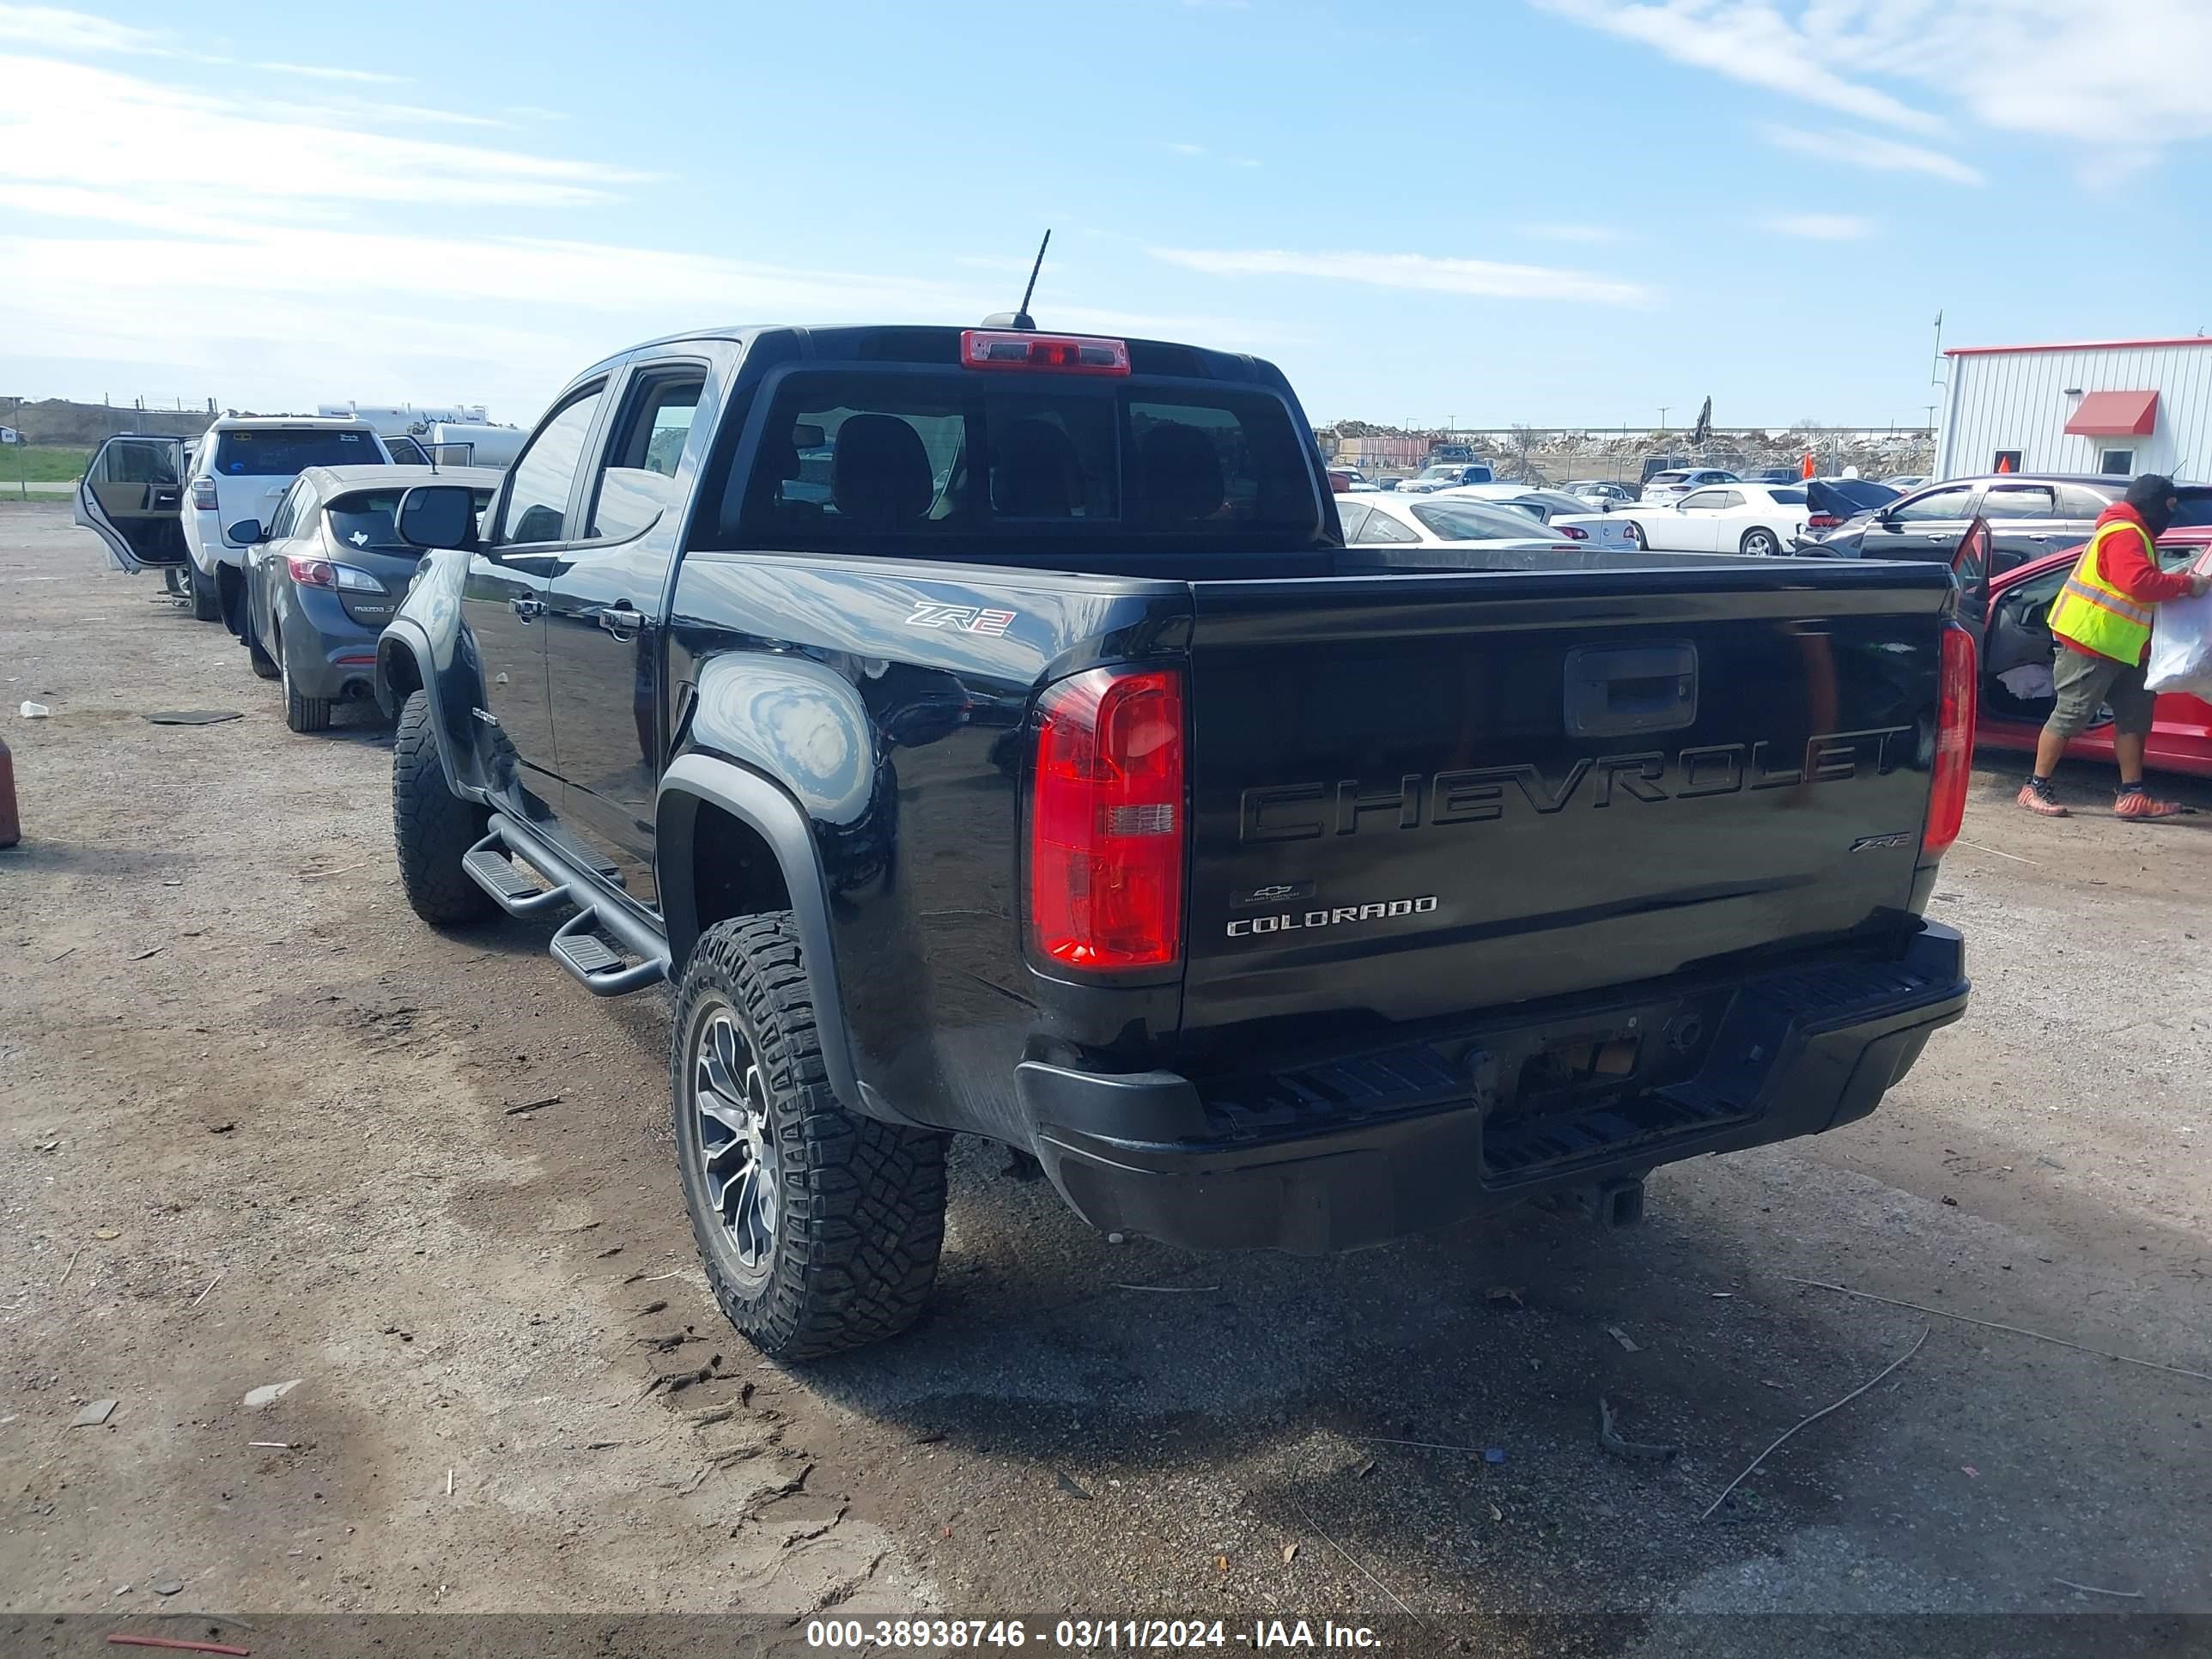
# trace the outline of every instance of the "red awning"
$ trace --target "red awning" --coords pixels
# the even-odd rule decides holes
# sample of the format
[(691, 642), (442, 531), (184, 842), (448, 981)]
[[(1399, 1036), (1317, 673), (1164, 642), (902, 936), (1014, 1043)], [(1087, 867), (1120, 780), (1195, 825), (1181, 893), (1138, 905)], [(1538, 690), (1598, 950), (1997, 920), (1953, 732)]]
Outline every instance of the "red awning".
[(2064, 428), (2069, 434), (2149, 436), (2154, 429), (2159, 394), (2154, 391), (2101, 391), (2087, 393)]

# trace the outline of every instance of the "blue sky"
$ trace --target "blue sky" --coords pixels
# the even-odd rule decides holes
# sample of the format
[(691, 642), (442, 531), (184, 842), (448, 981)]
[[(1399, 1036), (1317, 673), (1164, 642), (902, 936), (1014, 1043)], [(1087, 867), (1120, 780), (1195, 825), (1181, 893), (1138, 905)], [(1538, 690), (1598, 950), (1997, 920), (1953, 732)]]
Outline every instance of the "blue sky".
[(690, 325), (742, 320), (971, 320), (1012, 303), (1042, 228), (1056, 232), (1034, 309), (1043, 325), (1145, 333), (1256, 351), (1284, 365), (1316, 419), (1610, 424), (1686, 420), (1708, 393), (1722, 424), (1923, 419), (1937, 309), (1951, 344), (2191, 333), (2212, 324), (2201, 191), (2212, 103), (2167, 66), (2212, 59), (2212, 4), (2171, 0), (1492, 0), (1433, 7), (1295, 0), (1164, 0), (387, 7), (168, 3), (73, 9), (0, 3), (0, 392), (307, 409), (321, 399), (479, 401), (525, 424), (566, 377), (599, 355)]

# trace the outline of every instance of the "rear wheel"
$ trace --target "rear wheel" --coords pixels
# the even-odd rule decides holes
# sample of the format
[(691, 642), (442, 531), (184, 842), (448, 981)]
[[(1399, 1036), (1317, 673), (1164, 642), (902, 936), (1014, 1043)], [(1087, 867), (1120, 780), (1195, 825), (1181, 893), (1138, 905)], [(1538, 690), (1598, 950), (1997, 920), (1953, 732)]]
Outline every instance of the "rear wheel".
[(330, 699), (304, 696), (295, 687), (282, 635), (278, 636), (276, 660), (285, 702), (286, 724), (294, 732), (306, 734), (326, 731), (330, 723), (331, 705)]
[(800, 945), (788, 912), (722, 921), (702, 935), (683, 974), (673, 1023), (672, 1069), (676, 1133), (685, 1203), (711, 1286), (728, 1321), (763, 1353), (782, 1361), (811, 1358), (886, 1339), (906, 1328), (927, 1306), (937, 1273), (945, 1206), (945, 1136), (853, 1115), (841, 1108), (827, 1080)]
[(1745, 532), (1741, 540), (1739, 550), (1745, 555), (1762, 556), (1774, 556), (1781, 552), (1779, 542), (1773, 532), (1764, 527), (1756, 526)]
[(401, 710), (393, 745), (393, 823), (396, 850), (404, 890), (411, 908), (425, 921), (441, 927), (482, 921), (496, 913), (495, 901), (463, 870), (462, 859), (488, 830), (488, 810), (453, 794), (439, 757), (428, 693), (419, 690), (409, 694)]
[(216, 622), (222, 618), (221, 599), (215, 579), (204, 574), (188, 557), (187, 567), (193, 619), (204, 622)]

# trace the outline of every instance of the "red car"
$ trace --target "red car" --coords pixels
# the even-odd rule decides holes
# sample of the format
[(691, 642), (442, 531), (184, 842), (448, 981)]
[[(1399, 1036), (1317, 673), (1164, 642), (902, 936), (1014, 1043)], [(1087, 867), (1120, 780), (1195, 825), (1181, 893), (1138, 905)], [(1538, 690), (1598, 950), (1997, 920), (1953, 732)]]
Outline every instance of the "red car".
[[(1963, 541), (1954, 567), (1962, 582), (1961, 619), (1971, 627), (1979, 617), (1981, 677), (1977, 734), (1978, 743), (1996, 748), (2032, 751), (2054, 702), (2050, 672), (2055, 644), (2048, 625), (2048, 610), (2081, 553), (2079, 544), (2039, 557), (1988, 580), (1977, 550), (1986, 546), (1986, 526), (1978, 520)], [(2212, 704), (2192, 696), (2169, 693), (2158, 697), (2146, 761), (2150, 768), (2212, 778)], [(2170, 569), (2193, 562), (2212, 547), (2212, 526), (2197, 525), (2172, 529), (2157, 543), (2161, 566)], [(2112, 730), (2107, 721), (2093, 726), (2069, 744), (2069, 758), (2108, 760), (2112, 757)]]

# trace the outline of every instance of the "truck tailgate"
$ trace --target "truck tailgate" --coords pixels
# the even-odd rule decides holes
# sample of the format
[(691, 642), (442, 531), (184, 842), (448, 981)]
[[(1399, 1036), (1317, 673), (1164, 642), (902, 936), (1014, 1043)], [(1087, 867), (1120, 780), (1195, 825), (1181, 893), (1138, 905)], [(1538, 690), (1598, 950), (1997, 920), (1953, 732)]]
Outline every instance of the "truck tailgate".
[(1397, 1022), (1632, 984), (1725, 960), (1901, 933), (1914, 883), (1927, 798), (1948, 582), (1940, 568), (1765, 562), (1304, 580), (1194, 582), (1191, 675), (1194, 817), (1184, 1039), (1271, 1021), (1292, 1042), (1319, 1032), (1312, 1021)]

